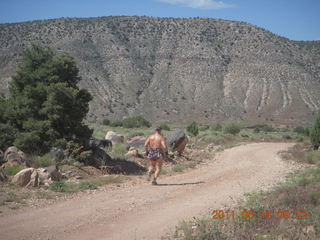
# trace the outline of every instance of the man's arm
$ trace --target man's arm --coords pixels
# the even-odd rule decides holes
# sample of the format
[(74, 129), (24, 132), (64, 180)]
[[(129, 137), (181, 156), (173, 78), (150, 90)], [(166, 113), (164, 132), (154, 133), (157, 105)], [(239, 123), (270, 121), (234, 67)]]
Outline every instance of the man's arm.
[(168, 153), (168, 149), (166, 141), (164, 137), (163, 137), (161, 141), (161, 145), (163, 150), (167, 155)]
[(149, 136), (146, 140), (145, 144), (144, 145), (145, 151), (147, 155), (149, 151), (150, 140), (150, 138)]

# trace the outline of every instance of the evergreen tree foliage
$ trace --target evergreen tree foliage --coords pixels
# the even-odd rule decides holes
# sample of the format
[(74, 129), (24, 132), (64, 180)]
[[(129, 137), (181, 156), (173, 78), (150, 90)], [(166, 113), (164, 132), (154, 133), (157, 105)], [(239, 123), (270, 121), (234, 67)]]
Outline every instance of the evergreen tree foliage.
[[(89, 109), (89, 103), (92, 97), (88, 91), (83, 89), (79, 89), (77, 85), (80, 82), (79, 71), (73, 58), (67, 55), (57, 56), (52, 49), (33, 44), (30, 48), (26, 49), (23, 53), (23, 62), (19, 67), (10, 84), (10, 97), (6, 100), (0, 97), (0, 101), (4, 101), (4, 107), (0, 108), (3, 114), (0, 118), (0, 123), (9, 125), (15, 131), (16, 135), (13, 142), (17, 147), (27, 152), (38, 153), (42, 153), (47, 152), (52, 146), (64, 147), (68, 139), (72, 137), (84, 143), (90, 138), (92, 131), (82, 122)], [(0, 145), (0, 149), (5, 147)]]

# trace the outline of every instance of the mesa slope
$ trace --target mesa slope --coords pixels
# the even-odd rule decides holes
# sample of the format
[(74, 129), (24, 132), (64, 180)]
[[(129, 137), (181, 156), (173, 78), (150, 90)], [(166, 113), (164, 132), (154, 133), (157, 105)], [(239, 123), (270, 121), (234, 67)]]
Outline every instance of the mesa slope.
[(307, 124), (311, 122), (315, 114), (320, 108), (320, 42), (294, 42), (252, 25), (240, 22), (198, 18), (192, 19), (159, 18), (141, 17), (102, 17), (100, 18), (69, 18), (11, 24), (0, 24), (0, 80), (1, 92), (8, 92), (8, 83), (21, 60), (20, 52), (32, 42), (36, 42), (51, 46), (59, 52), (66, 52), (76, 58), (82, 75), (81, 87), (87, 88), (94, 96), (90, 109), (89, 120), (100, 119), (106, 117), (119, 120), (128, 115), (142, 115), (152, 121), (164, 121), (185, 122), (193, 119), (203, 122), (212, 122), (212, 120), (242, 120), (254, 122), (273, 122), (287, 124)]

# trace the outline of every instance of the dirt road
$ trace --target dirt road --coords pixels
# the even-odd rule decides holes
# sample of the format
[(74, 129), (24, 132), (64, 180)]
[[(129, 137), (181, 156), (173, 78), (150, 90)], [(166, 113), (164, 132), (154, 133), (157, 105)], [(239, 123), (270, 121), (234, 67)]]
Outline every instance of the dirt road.
[(174, 176), (161, 177), (159, 180), (160, 186), (152, 186), (147, 182), (126, 185), (119, 187), (109, 187), (102, 191), (86, 194), (76, 199), (68, 200), (43, 208), (18, 210), (13, 214), (0, 217), (0, 239), (23, 239), (27, 240), (36, 239), (66, 239), (70, 240), (127, 239), (159, 239), (167, 233), (174, 231), (176, 225), (181, 221), (204, 215), (208, 217), (213, 209), (219, 209), (225, 206), (231, 207), (242, 197), (244, 193), (266, 188), (282, 179), (292, 168), (289, 164), (280, 160), (277, 152), (288, 148), (292, 144), (282, 143), (256, 143), (236, 147), (225, 151), (213, 160), (188, 172)]

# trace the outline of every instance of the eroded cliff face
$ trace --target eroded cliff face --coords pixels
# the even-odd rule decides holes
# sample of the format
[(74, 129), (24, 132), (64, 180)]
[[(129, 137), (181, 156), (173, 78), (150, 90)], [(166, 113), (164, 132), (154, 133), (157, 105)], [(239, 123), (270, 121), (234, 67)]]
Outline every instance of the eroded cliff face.
[(275, 35), (262, 29), (245, 23), (210, 19), (187, 19), (132, 17), (105, 17), (101, 18), (77, 19), (62, 19), (0, 25), (0, 85), (3, 92), (8, 91), (8, 83), (21, 60), (20, 52), (32, 42), (37, 42), (51, 46), (59, 52), (67, 52), (77, 60), (82, 78), (80, 87), (88, 89), (94, 97), (90, 107), (89, 119), (99, 119), (103, 118), (118, 119), (131, 115), (143, 115), (150, 121), (179, 122), (187, 122), (193, 119), (204, 122), (210, 122), (218, 120), (242, 120), (252, 122), (262, 121), (289, 124), (303, 124), (313, 121), (314, 116), (320, 109), (320, 42), (295, 42)]

